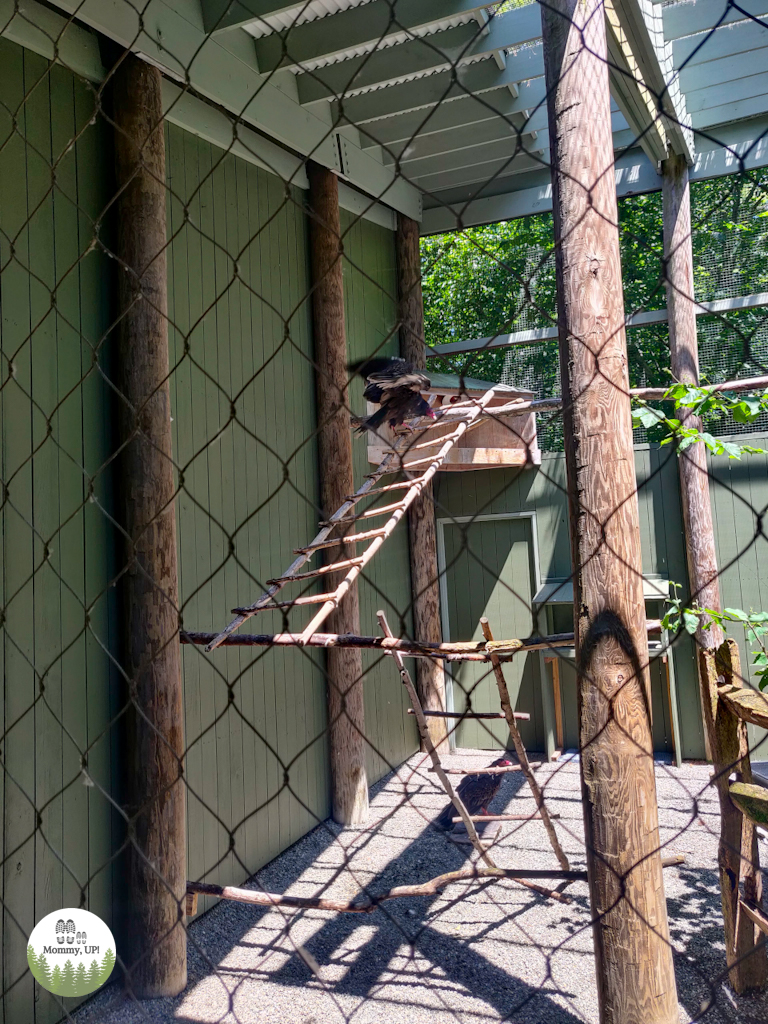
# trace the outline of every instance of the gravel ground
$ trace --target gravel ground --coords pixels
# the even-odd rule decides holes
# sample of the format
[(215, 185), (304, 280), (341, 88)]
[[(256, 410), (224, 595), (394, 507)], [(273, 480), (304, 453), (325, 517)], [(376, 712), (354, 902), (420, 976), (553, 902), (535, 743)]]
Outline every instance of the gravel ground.
[[(442, 896), (390, 902), (369, 916), (312, 911), (287, 914), (223, 901), (190, 926), (189, 985), (180, 997), (137, 1004), (114, 987), (104, 990), (74, 1015), (78, 1024), (191, 1023), (200, 1024), (421, 1024), (478, 1024), (506, 1020), (527, 1024), (567, 1024), (599, 1021), (586, 883), (572, 884), (570, 906), (545, 899), (507, 880), (473, 887), (467, 896), (460, 884), (447, 888)], [(370, 826), (361, 830), (323, 824), (259, 872), (257, 887), (294, 894), (350, 898), (364, 885), (372, 892), (426, 879), (468, 863), (471, 848), (454, 842), (427, 825), (446, 801), (419, 754), (372, 789)], [(716, 868), (717, 805), (706, 764), (656, 765), (662, 839), (665, 854), (684, 853), (688, 861), (664, 871), (682, 1021), (704, 1020), (709, 1024), (764, 1024), (768, 1019), (768, 994), (738, 998), (722, 982), (725, 960)], [(558, 830), (573, 867), (584, 867), (578, 760), (565, 758), (536, 772), (546, 787), (549, 810), (559, 812)], [(495, 857), (500, 866), (558, 867), (540, 822), (504, 823)], [(533, 812), (534, 804), (521, 775), (508, 773), (491, 809), (498, 813)], [(498, 756), (488, 751), (462, 751), (445, 760), (449, 767), (480, 767)], [(760, 843), (764, 863), (768, 863), (768, 844)]]

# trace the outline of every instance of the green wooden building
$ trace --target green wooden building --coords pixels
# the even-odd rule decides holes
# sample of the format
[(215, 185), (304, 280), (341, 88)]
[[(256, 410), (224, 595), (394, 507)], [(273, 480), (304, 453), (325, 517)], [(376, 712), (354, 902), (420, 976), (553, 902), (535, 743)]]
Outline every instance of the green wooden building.
[[(424, 233), (456, 227), (449, 203), (465, 204), (465, 225), (530, 214), (551, 204), (542, 172), (522, 161), (515, 187), (470, 203), (460, 158), (438, 148), (451, 117), (404, 177), (381, 147), (402, 136), (443, 71), (399, 44), (387, 51), (396, 64), (397, 82), (374, 61), (346, 116), (376, 128), (331, 127), (336, 75), (375, 28), (382, 3), (368, 4), (363, 20), (342, 2), (305, 41), (307, 61), (329, 58), (324, 75), (292, 75), (273, 52), (277, 21), (259, 35), (253, 25), (286, 4), (208, 0), (152, 0), (141, 29), (135, 11), (119, 0), (2, 3), (0, 37), (0, 512), (1, 812), (2, 989), (0, 1024), (56, 1021), (62, 1016), (56, 1000), (34, 984), (26, 962), (27, 939), (36, 921), (57, 908), (84, 905), (120, 930), (126, 904), (122, 856), (125, 839), (119, 585), (122, 541), (116, 518), (115, 434), (119, 399), (110, 383), (116, 292), (113, 137), (102, 83), (112, 44), (132, 49), (164, 70), (171, 386), (181, 616), (187, 629), (214, 630), (228, 622), (231, 607), (254, 598), (315, 532), (319, 508), (305, 157), (338, 171), (344, 240), (343, 280), (349, 358), (398, 351), (395, 214), (421, 219)], [(327, 722), (322, 651), (228, 648), (211, 656), (185, 645), (183, 655), (189, 878), (238, 884), (330, 815)], [(540, 466), (443, 473), (435, 490), (444, 638), (469, 640), (486, 614), (500, 637), (571, 629), (570, 562), (562, 454), (545, 452)], [(768, 506), (767, 456), (711, 461), (712, 495), (724, 605), (768, 608), (768, 554), (758, 515)], [(658, 618), (669, 582), (687, 579), (677, 471), (671, 451), (641, 444), (636, 450), (648, 616)], [(692, 645), (682, 638), (652, 665), (655, 750), (681, 758), (705, 757)], [(514, 659), (508, 672), (529, 749), (552, 753), (562, 719), (562, 747), (577, 744), (574, 676), (562, 662), (557, 705), (552, 665), (537, 653)], [(398, 674), (386, 659), (364, 654), (368, 782), (376, 782), (419, 748)], [(499, 17), (470, 54), (474, 76), (494, 72), (486, 87), (531, 107), (543, 80), (534, 47), (520, 58), (514, 46), (539, 39), (529, 8)], [(413, 634), (408, 533), (401, 526), (360, 582), (361, 633), (377, 634), (376, 610), (383, 607), (395, 632)], [(755, 100), (735, 128), (720, 110), (717, 87), (694, 61), (688, 86), (698, 95), (695, 129), (726, 121), (729, 146), (747, 146), (746, 167), (768, 163), (765, 145), (750, 148), (768, 111)], [(495, 709), (492, 680), (465, 664), (448, 687), (454, 708)], [(649, 155), (637, 146), (621, 156), (619, 193), (660, 187)], [(503, 729), (465, 721), (455, 733), (457, 746), (496, 748), (507, 741)], [(457, 24), (442, 25), (437, 5), (411, 20), (464, 35), (482, 5), (456, 2)], [(694, 28), (682, 26), (676, 3), (663, 21), (670, 40), (713, 26), (718, 14), (698, 3)], [(702, 178), (730, 170), (727, 147), (707, 138), (694, 172)], [(630, 125), (616, 108), (616, 147), (626, 146)], [(369, 471), (364, 440), (355, 447), (357, 478)], [(350, 403), (362, 411), (362, 386), (354, 383)], [(270, 612), (270, 631), (292, 625)], [(505, 71), (493, 54), (510, 52)], [(336, 16), (349, 14), (336, 37)]]

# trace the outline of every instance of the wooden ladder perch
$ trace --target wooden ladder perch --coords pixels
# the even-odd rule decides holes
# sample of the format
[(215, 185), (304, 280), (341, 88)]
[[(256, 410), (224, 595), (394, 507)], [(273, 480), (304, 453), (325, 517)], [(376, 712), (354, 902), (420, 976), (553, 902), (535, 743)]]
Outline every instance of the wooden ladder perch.
[[(496, 393), (493, 387), (479, 399), (448, 410), (449, 416), (439, 417), (458, 421), (458, 425), (452, 433), (441, 439), (443, 443), (436, 455), (417, 461), (430, 462), (425, 472), (416, 478), (374, 489), (376, 482), (383, 476), (399, 468), (397, 462), (404, 451), (412, 448), (405, 438), (399, 440), (361, 487), (326, 521), (320, 524), (320, 531), (309, 545), (296, 551), (298, 556), (282, 576), (268, 581), (268, 589), (250, 606), (234, 609), (236, 617), (206, 645), (205, 650), (212, 651), (252, 616), (269, 608), (290, 607), (296, 604), (321, 604), (320, 608), (298, 638), (297, 645), (304, 645), (341, 601), (361, 572), (387, 540), (410, 506), (427, 485), (463, 435), (479, 418)], [(347, 569), (347, 573), (335, 589), (326, 593), (302, 597), (286, 602), (274, 602), (273, 597), (288, 583), (306, 580)], [(315, 552), (330, 546), (369, 541), (368, 545), (361, 555), (325, 565), (304, 573), (298, 572)], [(389, 518), (382, 528), (328, 540), (335, 527), (388, 514)], [(405, 494), (399, 501), (352, 516), (347, 515), (360, 500), (372, 494), (390, 493), (397, 490), (404, 490)]]

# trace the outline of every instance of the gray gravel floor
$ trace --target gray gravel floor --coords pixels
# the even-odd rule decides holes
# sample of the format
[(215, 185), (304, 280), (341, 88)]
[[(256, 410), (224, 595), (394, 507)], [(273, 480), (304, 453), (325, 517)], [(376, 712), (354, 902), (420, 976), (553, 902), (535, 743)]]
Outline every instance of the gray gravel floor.
[[(547, 900), (507, 880), (465, 890), (456, 884), (437, 897), (393, 901), (369, 916), (310, 911), (291, 914), (223, 902), (190, 926), (189, 986), (180, 997), (137, 1004), (113, 987), (102, 992), (74, 1015), (78, 1024), (169, 1024), (173, 1022), (238, 1024), (410, 1024), (478, 1024), (506, 1020), (528, 1024), (598, 1022), (593, 953), (585, 882), (570, 886), (571, 906)], [(470, 851), (427, 825), (446, 801), (419, 754), (373, 788), (370, 825), (364, 829), (343, 829), (326, 823), (261, 870), (258, 885), (270, 891), (350, 899), (363, 885), (373, 892), (426, 879), (468, 863)], [(656, 766), (662, 838), (666, 854), (686, 853), (687, 864), (664, 871), (682, 1021), (704, 1020), (709, 1024), (767, 1024), (768, 994), (737, 999), (722, 981), (725, 959), (716, 870), (717, 805), (706, 765)], [(551, 810), (561, 813), (558, 830), (573, 867), (584, 867), (578, 761), (568, 758), (538, 770)], [(505, 823), (495, 857), (500, 866), (558, 867), (540, 822)], [(536, 809), (521, 775), (508, 774), (493, 805), (494, 812), (523, 813)], [(447, 767), (478, 767), (490, 763), (495, 753), (464, 750), (446, 759)], [(761, 842), (762, 863), (768, 863), (768, 844)]]

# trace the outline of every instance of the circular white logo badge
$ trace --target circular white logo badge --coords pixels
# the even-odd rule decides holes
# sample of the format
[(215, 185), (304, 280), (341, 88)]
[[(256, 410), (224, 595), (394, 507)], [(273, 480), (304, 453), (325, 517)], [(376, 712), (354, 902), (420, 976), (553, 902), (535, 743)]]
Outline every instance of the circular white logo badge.
[(115, 943), (111, 931), (99, 917), (83, 909), (67, 908), (49, 914), (37, 924), (29, 938), (27, 957), (32, 974), (44, 989), (61, 996), (83, 996), (97, 990), (108, 980), (115, 964)]

